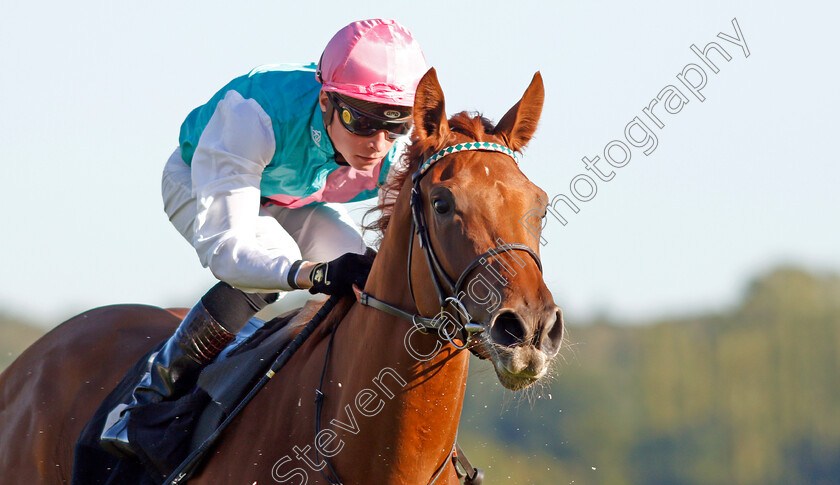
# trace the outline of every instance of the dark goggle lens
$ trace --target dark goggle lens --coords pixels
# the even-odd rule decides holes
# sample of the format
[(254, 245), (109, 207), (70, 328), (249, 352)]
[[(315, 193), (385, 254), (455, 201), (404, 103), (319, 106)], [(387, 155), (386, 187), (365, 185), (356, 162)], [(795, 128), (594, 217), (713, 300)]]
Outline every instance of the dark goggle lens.
[(383, 129), (393, 136), (399, 136), (407, 134), (411, 126), (411, 121), (397, 122), (389, 122), (372, 118), (354, 109), (348, 105), (330, 96), (330, 98), (342, 124), (350, 133), (360, 136), (370, 136)]

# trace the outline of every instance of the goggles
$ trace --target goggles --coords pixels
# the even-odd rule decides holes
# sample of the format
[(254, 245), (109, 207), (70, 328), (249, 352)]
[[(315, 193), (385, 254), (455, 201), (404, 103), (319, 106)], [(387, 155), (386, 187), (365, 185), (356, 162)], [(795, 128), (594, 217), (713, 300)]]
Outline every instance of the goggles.
[(327, 95), (341, 123), (350, 133), (360, 136), (370, 136), (381, 130), (385, 130), (391, 140), (408, 133), (412, 125), (410, 108), (383, 106), (382, 114), (372, 114), (350, 105), (335, 93), (329, 92)]

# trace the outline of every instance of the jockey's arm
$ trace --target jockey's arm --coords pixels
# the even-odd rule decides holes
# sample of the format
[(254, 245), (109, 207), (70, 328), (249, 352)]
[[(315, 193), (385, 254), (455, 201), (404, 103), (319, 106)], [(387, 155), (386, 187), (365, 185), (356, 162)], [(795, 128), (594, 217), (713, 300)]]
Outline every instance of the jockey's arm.
[[(237, 287), (272, 291), (277, 290), (291, 290), (287, 280), (289, 270), (294, 261), (301, 259), (299, 248), (291, 243), (279, 257), (271, 254), (257, 242), (256, 230), (258, 222), (272, 224), (271, 230), (285, 231), (276, 220), (258, 220), (260, 204), (260, 184), (262, 173), (275, 153), (275, 141), (270, 118), (254, 99), (245, 99), (235, 91), (230, 91), (218, 104), (197, 145), (191, 166), (192, 182), (198, 204), (193, 245), (202, 264), (210, 269), (217, 278)], [(308, 288), (311, 284), (306, 277), (298, 286)], [(308, 271), (297, 271), (301, 275), (309, 275)]]

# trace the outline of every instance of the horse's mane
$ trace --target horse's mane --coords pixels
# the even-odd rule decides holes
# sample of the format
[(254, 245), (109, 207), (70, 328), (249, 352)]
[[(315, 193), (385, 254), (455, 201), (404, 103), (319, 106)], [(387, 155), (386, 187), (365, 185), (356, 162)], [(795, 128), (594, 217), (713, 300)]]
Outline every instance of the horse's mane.
[(494, 137), (493, 132), (495, 125), (479, 113), (470, 113), (465, 110), (454, 115), (448, 120), (450, 132), (447, 137), (418, 139), (416, 131), (412, 132), (410, 143), (401, 159), (401, 163), (397, 164), (392, 168), (392, 172), (382, 187), (378, 204), (365, 212), (363, 219), (380, 211), (380, 216), (370, 223), (362, 226), (364, 230), (373, 230), (377, 235), (376, 246), (380, 244), (392, 216), (397, 197), (405, 182), (406, 178), (416, 170), (426, 157), (454, 143), (457, 134), (464, 135), (474, 141), (490, 141), (489, 138)]

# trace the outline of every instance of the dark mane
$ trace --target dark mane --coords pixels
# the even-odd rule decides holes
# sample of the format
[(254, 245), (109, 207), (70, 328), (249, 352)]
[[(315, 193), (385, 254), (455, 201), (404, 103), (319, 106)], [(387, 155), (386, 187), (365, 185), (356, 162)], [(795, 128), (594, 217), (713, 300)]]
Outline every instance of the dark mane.
[(385, 184), (381, 187), (378, 205), (365, 212), (363, 219), (380, 211), (380, 216), (371, 222), (362, 226), (364, 230), (374, 230), (377, 234), (377, 248), (381, 241), (390, 220), (397, 197), (407, 177), (414, 172), (426, 157), (450, 145), (467, 141), (493, 141), (499, 144), (500, 140), (493, 133), (495, 125), (479, 113), (471, 113), (463, 111), (451, 117), (448, 121), (451, 132), (448, 137), (441, 139), (435, 145), (434, 140), (428, 139), (419, 141), (413, 131), (410, 140), (411, 142), (399, 163), (392, 167), (392, 171)]

